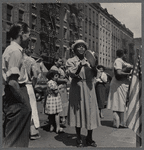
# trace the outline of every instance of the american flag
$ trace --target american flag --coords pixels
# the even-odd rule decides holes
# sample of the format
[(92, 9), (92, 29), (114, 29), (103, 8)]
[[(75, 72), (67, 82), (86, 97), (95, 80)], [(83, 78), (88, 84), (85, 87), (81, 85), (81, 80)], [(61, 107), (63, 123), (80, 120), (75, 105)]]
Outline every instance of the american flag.
[(133, 70), (132, 78), (131, 79), (131, 83), (129, 88), (128, 97), (129, 98), (127, 108), (127, 118), (126, 122), (127, 126), (135, 132), (137, 136), (142, 137), (142, 76), (141, 63), (141, 59), (140, 55), (139, 56), (138, 54), (137, 61)]

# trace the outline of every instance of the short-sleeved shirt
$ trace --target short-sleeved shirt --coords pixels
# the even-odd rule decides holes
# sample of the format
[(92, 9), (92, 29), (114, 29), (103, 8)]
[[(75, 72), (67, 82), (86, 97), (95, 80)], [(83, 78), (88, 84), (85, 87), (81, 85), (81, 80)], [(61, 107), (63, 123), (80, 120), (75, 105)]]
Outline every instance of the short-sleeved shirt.
[(28, 78), (26, 70), (24, 65), (23, 64), (23, 49), (20, 45), (13, 41), (12, 41), (10, 45), (6, 48), (2, 56), (2, 72), (3, 84), (6, 85), (9, 77), (13, 74), (15, 74), (19, 76), (18, 81), (20, 83), (24, 83), (26, 82)]
[(124, 69), (122, 68), (127, 67), (132, 66), (130, 64), (124, 61), (120, 58), (117, 58), (114, 63), (114, 69), (118, 70), (119, 69)]

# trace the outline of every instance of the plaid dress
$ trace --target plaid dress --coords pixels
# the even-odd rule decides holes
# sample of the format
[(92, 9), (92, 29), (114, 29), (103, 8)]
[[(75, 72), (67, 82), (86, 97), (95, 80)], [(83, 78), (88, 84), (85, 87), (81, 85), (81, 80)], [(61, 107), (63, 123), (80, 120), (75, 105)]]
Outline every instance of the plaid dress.
[(51, 80), (47, 82), (48, 89), (49, 89), (47, 98), (45, 104), (45, 114), (53, 114), (60, 113), (62, 110), (62, 105), (61, 98), (59, 92), (57, 96), (54, 95), (53, 91), (58, 89), (58, 86), (56, 82), (52, 80)]

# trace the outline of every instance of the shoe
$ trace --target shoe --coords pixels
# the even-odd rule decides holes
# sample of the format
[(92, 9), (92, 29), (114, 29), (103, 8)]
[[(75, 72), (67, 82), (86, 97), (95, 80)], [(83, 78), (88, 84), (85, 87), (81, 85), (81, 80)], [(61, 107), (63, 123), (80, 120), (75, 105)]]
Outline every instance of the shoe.
[(83, 142), (80, 138), (80, 140), (78, 139), (76, 140), (77, 146), (78, 147), (84, 147)]
[(118, 113), (114, 113), (113, 116), (113, 126), (117, 128), (119, 128), (120, 124), (120, 120), (118, 115), (116, 114)]
[(54, 130), (54, 128), (51, 124), (50, 128), (50, 132), (53, 132)]
[(129, 128), (125, 125), (121, 125), (120, 123), (119, 128)]
[(35, 140), (40, 138), (41, 136), (38, 134), (34, 135), (32, 135), (30, 136), (30, 140)]
[(97, 143), (96, 145), (95, 141), (93, 141), (93, 140), (88, 138), (87, 136), (86, 138), (86, 142), (87, 146), (97, 147)]
[(104, 117), (102, 113), (100, 113), (100, 118), (102, 118), (103, 120)]
[(64, 133), (63, 128), (60, 128), (57, 130), (56, 131), (57, 134)]

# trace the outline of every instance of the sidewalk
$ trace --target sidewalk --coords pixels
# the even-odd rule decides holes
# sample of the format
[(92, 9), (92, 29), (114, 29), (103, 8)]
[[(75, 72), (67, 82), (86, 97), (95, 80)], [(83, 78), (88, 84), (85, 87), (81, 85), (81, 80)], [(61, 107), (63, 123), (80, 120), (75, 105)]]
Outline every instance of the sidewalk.
[[(112, 117), (112, 111), (110, 110), (104, 109), (104, 114), (105, 118), (101, 120), (102, 127), (99, 127), (93, 131), (93, 138), (96, 142), (99, 148), (100, 147), (136, 147), (136, 137), (135, 133), (131, 130), (127, 128), (123, 128), (119, 129), (113, 128)], [(29, 147), (38, 148), (38, 147), (45, 148), (43, 147), (54, 148), (60, 148), (65, 147), (63, 148), (72, 147), (76, 147), (76, 145), (75, 138), (76, 140), (75, 128), (67, 125), (65, 129), (64, 127), (65, 133), (59, 134), (54, 133), (56, 132), (51, 132), (44, 130), (41, 127), (40, 130), (41, 138), (37, 140), (30, 141)], [(47, 116), (42, 113), (42, 106), (41, 102), (38, 102), (39, 117), (40, 117), (41, 126), (43, 126), (47, 118)], [(86, 129), (82, 129), (81, 134), (82, 132), (82, 137), (84, 141), (85, 137), (87, 133)], [(85, 146), (87, 145), (84, 142)]]

